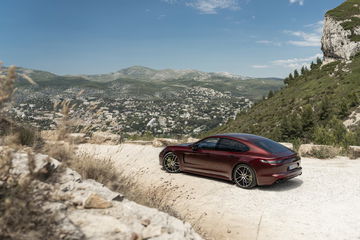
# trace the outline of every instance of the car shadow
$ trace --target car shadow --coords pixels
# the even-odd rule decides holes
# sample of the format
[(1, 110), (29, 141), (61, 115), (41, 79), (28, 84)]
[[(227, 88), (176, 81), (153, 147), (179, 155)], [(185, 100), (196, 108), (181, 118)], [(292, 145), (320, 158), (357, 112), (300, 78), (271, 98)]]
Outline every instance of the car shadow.
[[(266, 186), (258, 186), (254, 188), (248, 190), (252, 190), (257, 189), (263, 191), (275, 191), (279, 192), (284, 191), (288, 191), (300, 187), (303, 183), (304, 182), (300, 179), (291, 179), (285, 181)], [(221, 179), (195, 174), (191, 173), (183, 172), (181, 174), (194, 177), (206, 179), (231, 185), (235, 187), (238, 187), (232, 181)]]
[(233, 185), (234, 185), (236, 184), (231, 181), (223, 179), (211, 177), (195, 174), (193, 173), (183, 172), (180, 174), (183, 174), (189, 176), (200, 178), (206, 179), (214, 181), (228, 184)]
[(303, 181), (300, 179), (291, 179), (286, 181), (267, 186), (258, 186), (257, 188), (262, 191), (274, 191), (276, 192), (287, 191), (298, 188), (299, 187), (303, 184)]

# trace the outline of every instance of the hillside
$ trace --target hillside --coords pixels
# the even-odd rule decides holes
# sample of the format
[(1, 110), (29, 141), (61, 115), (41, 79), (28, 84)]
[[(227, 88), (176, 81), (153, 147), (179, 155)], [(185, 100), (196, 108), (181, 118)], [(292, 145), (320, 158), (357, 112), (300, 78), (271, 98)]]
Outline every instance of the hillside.
[[(40, 129), (55, 129), (58, 119), (59, 103), (70, 102), (72, 107), (71, 116), (78, 120), (78, 129), (87, 129), (91, 132), (100, 130), (121, 134), (125, 137), (151, 135), (173, 137), (181, 137), (185, 135), (194, 135), (211, 129), (225, 123), (229, 118), (234, 118), (239, 111), (250, 106), (269, 92), (276, 90), (283, 86), (283, 80), (274, 78), (263, 79), (243, 77), (226, 73), (207, 73), (194, 70), (157, 70), (138, 66), (120, 70), (117, 75), (113, 73), (100, 75), (61, 76), (47, 72), (22, 68), (18, 69), (17, 90), (13, 98), (13, 105), (9, 107), (7, 113), (12, 119), (29, 124)], [(31, 77), (37, 84), (31, 85), (23, 74)]]
[[(360, 105), (360, 60), (359, 51), (356, 47), (349, 49), (349, 45), (356, 46), (356, 42), (352, 41), (353, 35), (349, 34), (340, 34), (346, 29), (340, 28), (337, 33), (330, 36), (324, 36), (322, 40), (323, 49), (326, 62), (312, 63), (310, 70), (304, 67), (299, 74), (297, 70), (286, 79), (287, 86), (273, 94), (269, 94), (268, 99), (259, 102), (252, 108), (239, 114), (236, 119), (210, 132), (210, 133), (227, 132), (245, 132), (257, 134), (272, 138), (279, 141), (308, 142), (314, 142), (322, 144), (335, 144), (339, 145), (360, 144), (360, 132), (357, 127), (348, 133), (342, 122)], [(360, 1), (349, 0), (334, 10), (328, 12), (326, 16), (324, 34), (333, 31), (332, 26), (329, 22), (335, 20), (328, 17), (334, 15), (338, 18), (343, 17), (341, 21), (335, 24), (341, 24), (345, 19), (343, 15), (348, 14), (344, 9), (352, 7), (358, 11), (359, 6), (354, 4)], [(340, 35), (344, 36), (341, 42), (349, 42), (349, 44), (337, 44), (333, 40)], [(345, 55), (337, 54), (339, 52), (347, 53)], [(347, 16), (353, 19), (352, 15)]]

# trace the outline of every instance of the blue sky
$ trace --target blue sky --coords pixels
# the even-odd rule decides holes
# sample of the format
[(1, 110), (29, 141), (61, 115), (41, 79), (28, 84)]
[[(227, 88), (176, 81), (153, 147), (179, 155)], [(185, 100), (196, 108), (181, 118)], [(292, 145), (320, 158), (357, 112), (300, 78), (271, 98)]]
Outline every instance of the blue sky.
[(267, 77), (284, 77), (295, 68), (309, 62), (321, 54), (320, 41), (323, 17), (326, 11), (339, 5), (344, 0), (75, 0), (2, 0), (0, 20), (0, 59), (7, 65), (12, 64), (25, 67), (44, 70), (60, 74), (90, 74), (111, 72), (134, 65), (141, 65), (157, 69), (173, 68), (178, 69), (196, 69), (204, 71), (229, 72), (248, 76)]

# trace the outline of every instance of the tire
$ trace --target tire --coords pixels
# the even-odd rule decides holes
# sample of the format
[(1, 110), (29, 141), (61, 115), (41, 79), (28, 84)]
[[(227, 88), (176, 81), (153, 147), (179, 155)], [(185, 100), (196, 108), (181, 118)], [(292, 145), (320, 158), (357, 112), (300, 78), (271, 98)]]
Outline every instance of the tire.
[(179, 173), (180, 171), (180, 166), (179, 159), (176, 154), (172, 152), (169, 152), (165, 154), (163, 158), (163, 166), (166, 171), (170, 173)]
[(256, 175), (254, 170), (249, 166), (245, 164), (240, 164), (236, 166), (233, 171), (233, 180), (238, 187), (246, 189), (250, 189), (256, 186), (257, 184)]

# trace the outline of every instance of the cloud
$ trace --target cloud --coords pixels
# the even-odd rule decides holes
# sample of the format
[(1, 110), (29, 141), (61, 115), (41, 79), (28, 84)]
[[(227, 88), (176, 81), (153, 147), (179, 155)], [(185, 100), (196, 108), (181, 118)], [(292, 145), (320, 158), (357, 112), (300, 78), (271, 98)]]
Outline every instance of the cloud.
[(319, 21), (318, 22), (304, 26), (312, 29), (308, 32), (300, 31), (283, 31), (286, 33), (296, 37), (300, 39), (297, 40), (292, 40), (288, 41), (288, 43), (295, 46), (306, 47), (320, 47), (321, 45), (321, 39), (324, 21)]
[(278, 46), (282, 46), (282, 44), (283, 43), (274, 41), (266, 40), (259, 40), (255, 42), (259, 44), (269, 45)]
[(226, 9), (236, 10), (240, 9), (237, 0), (194, 0), (196, 1), (187, 2), (186, 5), (194, 8), (200, 11), (201, 13), (206, 14), (216, 14), (217, 10)]
[(269, 68), (269, 65), (253, 65), (250, 67), (257, 69), (262, 69)]
[(169, 4), (185, 3), (186, 6), (194, 8), (200, 11), (200, 13), (205, 14), (215, 14), (220, 10), (226, 9), (235, 10), (239, 10), (240, 8), (239, 4), (239, 0), (160, 0)]
[(276, 66), (280, 66), (285, 68), (298, 69), (302, 67), (303, 66), (309, 66), (311, 61), (317, 60), (316, 59), (317, 57), (321, 58), (324, 56), (320, 53), (313, 56), (305, 58), (295, 58), (280, 60), (275, 60), (271, 62), (272, 64)]
[(297, 3), (301, 6), (305, 5), (304, 4), (304, 1), (306, 0), (290, 0), (288, 1), (292, 4)]

